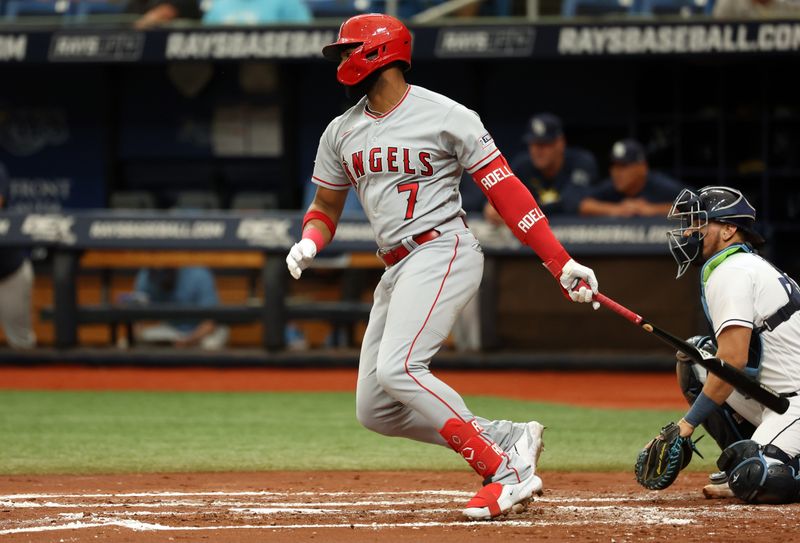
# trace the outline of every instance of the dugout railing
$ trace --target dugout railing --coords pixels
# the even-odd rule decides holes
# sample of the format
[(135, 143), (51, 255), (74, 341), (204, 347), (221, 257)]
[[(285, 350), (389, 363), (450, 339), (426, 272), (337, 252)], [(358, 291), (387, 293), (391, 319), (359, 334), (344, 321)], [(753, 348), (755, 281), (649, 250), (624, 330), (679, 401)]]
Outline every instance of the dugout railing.
[[(53, 322), (55, 333), (55, 346), (61, 348), (78, 346), (78, 327), (89, 324), (105, 324), (109, 326), (112, 345), (116, 343), (119, 325), (127, 329), (127, 343), (133, 343), (132, 324), (140, 321), (209, 319), (222, 324), (260, 323), (262, 327), (262, 347), (271, 350), (281, 349), (285, 346), (284, 329), (288, 320), (323, 320), (348, 331), (353, 323), (367, 320), (371, 304), (358, 301), (358, 284), (352, 280), (346, 281), (342, 289), (342, 299), (337, 301), (313, 300), (296, 300), (288, 296), (288, 277), (283, 259), (274, 254), (246, 253), (225, 254), (217, 260), (208, 258), (206, 253), (194, 256), (184, 251), (163, 251), (161, 257), (153, 258), (153, 251), (138, 252), (124, 251), (125, 259), (117, 256), (114, 251), (90, 252), (83, 255), (73, 250), (56, 250), (53, 259), (53, 304), (40, 310), (40, 319)], [(103, 276), (103, 290), (108, 291), (109, 270), (132, 273), (131, 264), (138, 262), (143, 267), (155, 265), (170, 267), (200, 265), (216, 269), (225, 268), (228, 272), (245, 274), (252, 278), (254, 273), (260, 275), (263, 288), (261, 299), (252, 299), (238, 305), (228, 304), (205, 307), (160, 303), (119, 302), (104, 294), (102, 302), (95, 304), (78, 304), (77, 275), (98, 270)]]
[[(368, 283), (353, 273), (349, 282), (339, 283), (340, 297), (334, 301), (291, 296), (291, 286), (303, 292), (309, 282), (293, 282), (285, 268), (285, 253), (300, 233), (302, 214), (298, 212), (273, 212), (256, 215), (235, 213), (117, 213), (105, 211), (50, 214), (8, 214), (0, 216), (0, 224), (6, 231), (0, 243), (33, 246), (46, 245), (52, 254), (51, 271), (53, 286), (52, 302), (41, 313), (54, 324), (53, 345), (60, 350), (80, 347), (78, 328), (89, 323), (120, 324), (167, 318), (210, 318), (222, 323), (261, 323), (260, 346), (274, 352), (283, 349), (285, 324), (291, 320), (322, 320), (343, 328), (369, 318)], [(485, 351), (520, 350), (591, 352), (595, 357), (614, 351), (644, 351), (658, 349), (643, 334), (633, 334), (614, 319), (605, 319), (577, 304), (565, 303), (549, 276), (529, 249), (522, 247), (507, 229), (495, 229), (477, 217), (467, 216), (471, 228), (481, 242), (487, 257), (480, 297), (481, 344)], [(674, 267), (665, 244), (666, 223), (653, 219), (580, 219), (552, 218), (551, 226), (573, 256), (595, 267), (604, 289), (679, 334), (696, 334), (697, 289), (690, 281), (674, 282)], [(89, 304), (78, 297), (78, 279), (83, 273), (107, 274), (109, 269), (126, 270), (130, 275), (137, 264), (164, 265), (170, 257), (172, 264), (205, 263), (257, 277), (261, 285), (260, 295), (237, 305), (208, 308), (183, 308), (160, 304), (144, 306), (119, 305), (108, 294)], [(375, 246), (368, 223), (344, 220), (339, 226), (336, 240), (326, 249), (328, 264), (345, 271), (381, 266), (373, 253)]]

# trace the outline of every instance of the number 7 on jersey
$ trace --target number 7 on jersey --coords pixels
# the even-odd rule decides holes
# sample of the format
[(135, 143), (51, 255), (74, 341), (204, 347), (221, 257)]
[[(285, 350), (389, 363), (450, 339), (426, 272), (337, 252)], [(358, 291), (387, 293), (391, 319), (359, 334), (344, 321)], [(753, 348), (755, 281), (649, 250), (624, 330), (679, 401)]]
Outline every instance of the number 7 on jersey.
[(417, 200), (417, 195), (419, 187), (419, 182), (410, 182), (397, 185), (397, 189), (398, 193), (409, 192), (404, 220), (407, 220), (413, 218), (414, 211)]

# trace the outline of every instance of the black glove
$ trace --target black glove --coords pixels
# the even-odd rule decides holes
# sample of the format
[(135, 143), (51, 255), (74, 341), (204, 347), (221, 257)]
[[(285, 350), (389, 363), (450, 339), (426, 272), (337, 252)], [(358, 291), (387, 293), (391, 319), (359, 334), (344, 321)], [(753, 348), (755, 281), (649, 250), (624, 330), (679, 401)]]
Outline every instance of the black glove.
[(637, 482), (646, 488), (652, 490), (661, 490), (666, 488), (674, 482), (680, 471), (688, 465), (694, 451), (702, 458), (693, 441), (688, 437), (681, 437), (679, 427), (676, 423), (671, 422), (663, 428), (657, 436), (647, 443), (638, 456), (635, 465), (635, 471)]

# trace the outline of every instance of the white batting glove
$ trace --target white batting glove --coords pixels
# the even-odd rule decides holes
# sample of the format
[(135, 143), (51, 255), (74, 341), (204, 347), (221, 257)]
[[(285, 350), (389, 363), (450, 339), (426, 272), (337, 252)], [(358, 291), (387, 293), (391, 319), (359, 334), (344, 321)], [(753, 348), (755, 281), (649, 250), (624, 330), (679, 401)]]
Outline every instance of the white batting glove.
[[(599, 302), (593, 300), (593, 295), (598, 292), (598, 282), (592, 269), (579, 264), (571, 259), (562, 268), (561, 275), (559, 280), (562, 287), (566, 290), (572, 301), (580, 303), (587, 303), (591, 302), (593, 309), (597, 310), (600, 306)], [(578, 286), (582, 281), (590, 286), (587, 288), (585, 284)]]
[(300, 279), (303, 270), (307, 268), (316, 255), (317, 252), (316, 245), (311, 239), (305, 238), (292, 246), (286, 258), (287, 268), (294, 279)]

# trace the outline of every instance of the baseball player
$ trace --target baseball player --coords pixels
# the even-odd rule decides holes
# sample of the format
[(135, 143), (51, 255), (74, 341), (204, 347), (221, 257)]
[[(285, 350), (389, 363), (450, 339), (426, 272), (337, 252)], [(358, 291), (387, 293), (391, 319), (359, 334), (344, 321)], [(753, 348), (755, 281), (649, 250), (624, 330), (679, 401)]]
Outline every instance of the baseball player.
[[(411, 63), (411, 36), (407, 28), (395, 18), (380, 13), (355, 16), (342, 24), (337, 41), (323, 48), (324, 57), (338, 63), (337, 78), (357, 104), (329, 124), (320, 140), (313, 175), (318, 190), (303, 220), (303, 238), (292, 247), (285, 261), (295, 280), (333, 237), (349, 189), (354, 189), (371, 224), (386, 269), (374, 293), (374, 303), (361, 349), (356, 399), (358, 421), (375, 432), (449, 446), (460, 453), (485, 482), (463, 511), (469, 519), (489, 519), (521, 508), (542, 485), (534, 469), (541, 447), (542, 425), (534, 421), (527, 424), (487, 420), (473, 415), (457, 392), (431, 374), (428, 364), (452, 329), (456, 316), (478, 290), (484, 266), (481, 247), (465, 223), (458, 186), (464, 168), (471, 174), (520, 241), (532, 247), (572, 300), (591, 303), (598, 284), (592, 270), (575, 262), (556, 239), (535, 200), (515, 176), (476, 114), (450, 99), (420, 87), (407, 84), (403, 74)], [(584, 279), (591, 287), (577, 286)]]
[(712, 475), (712, 483), (703, 489), (707, 497), (737, 497), (749, 503), (784, 503), (797, 501), (800, 496), (800, 481), (798, 477), (798, 457), (800, 450), (800, 327), (800, 291), (796, 282), (752, 250), (765, 241), (754, 228), (756, 211), (739, 190), (722, 186), (707, 186), (696, 192), (686, 189), (675, 200), (667, 217), (681, 221), (681, 226), (669, 233), (670, 250), (678, 264), (678, 278), (685, 273), (690, 264), (700, 265), (702, 303), (715, 338), (692, 338), (696, 346), (749, 373), (774, 390), (789, 398), (790, 405), (785, 414), (778, 414), (743, 396), (719, 378), (691, 365), (679, 356), (678, 369), (679, 381), (692, 406), (679, 423), (682, 436), (688, 436), (702, 423), (724, 450), (717, 463), (722, 472)]

